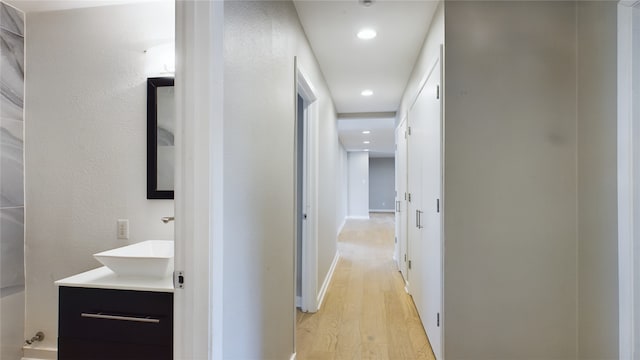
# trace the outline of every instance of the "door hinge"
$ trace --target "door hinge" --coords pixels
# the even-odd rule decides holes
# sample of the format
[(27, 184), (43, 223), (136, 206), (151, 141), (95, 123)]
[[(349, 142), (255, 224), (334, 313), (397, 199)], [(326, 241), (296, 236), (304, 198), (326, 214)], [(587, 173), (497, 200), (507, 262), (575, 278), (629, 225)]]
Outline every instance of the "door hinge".
[(438, 214), (440, 211), (440, 199), (437, 199), (437, 205), (436, 203), (437, 210), (436, 208)]
[(184, 271), (174, 271), (174, 288), (178, 288), (183, 289), (184, 287)]
[(397, 237), (394, 238), (394, 243), (397, 243)]
[(440, 327), (440, 313), (437, 313), (437, 327)]
[(408, 262), (408, 269), (412, 269), (412, 263), (410, 259)]
[(404, 195), (404, 199), (406, 202), (407, 198), (407, 194), (405, 191)]
[(441, 86), (437, 85), (437, 91), (436, 98), (439, 99), (440, 99), (440, 87)]
[(411, 127), (407, 127), (407, 135), (411, 135)]
[(407, 254), (404, 254), (404, 262), (407, 262)]
[(411, 202), (411, 193), (408, 193), (408, 201)]

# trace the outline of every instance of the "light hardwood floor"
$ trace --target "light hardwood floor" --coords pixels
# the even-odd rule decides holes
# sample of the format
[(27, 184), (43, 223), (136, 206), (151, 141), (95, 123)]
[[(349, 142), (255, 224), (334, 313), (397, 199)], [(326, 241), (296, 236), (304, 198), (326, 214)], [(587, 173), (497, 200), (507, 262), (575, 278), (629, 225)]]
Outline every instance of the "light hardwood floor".
[(338, 244), (340, 258), (320, 311), (314, 314), (297, 311), (296, 340), (296, 360), (319, 359), (435, 359), (411, 297), (405, 292), (402, 277), (393, 263), (394, 233), (394, 214), (371, 214), (371, 220), (348, 220), (339, 237)]

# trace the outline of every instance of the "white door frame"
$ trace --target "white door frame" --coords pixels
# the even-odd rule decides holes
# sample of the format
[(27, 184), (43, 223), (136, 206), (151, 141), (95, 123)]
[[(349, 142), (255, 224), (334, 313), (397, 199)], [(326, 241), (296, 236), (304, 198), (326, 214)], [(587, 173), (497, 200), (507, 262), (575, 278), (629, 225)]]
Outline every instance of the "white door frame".
[(224, 1), (212, 1), (177, 0), (176, 5), (176, 68), (175, 81), (176, 109), (175, 232), (175, 270), (184, 272), (184, 289), (176, 288), (174, 294), (174, 359), (223, 359), (222, 321), (223, 257), (223, 129), (223, 88), (224, 60), (223, 53)]
[(640, 194), (640, 187), (638, 183), (640, 177), (640, 144), (634, 142), (635, 135), (634, 131), (640, 130), (640, 120), (636, 110), (633, 105), (633, 66), (640, 66), (640, 59), (633, 58), (633, 7), (640, 7), (640, 1), (621, 0), (618, 4), (618, 127), (617, 141), (618, 145), (618, 241), (619, 289), (619, 359), (636, 359), (640, 354), (639, 346), (634, 329), (639, 326), (638, 313), (634, 310), (640, 306), (640, 300), (635, 295), (640, 289), (638, 285), (639, 279), (633, 275), (640, 265), (638, 257), (639, 250), (635, 245), (640, 234), (640, 214), (635, 211), (638, 199), (636, 194)]
[(317, 135), (318, 123), (318, 110), (317, 93), (305, 72), (300, 66), (297, 58), (294, 58), (296, 85), (295, 97), (296, 107), (298, 94), (303, 98), (306, 105), (304, 117), (306, 126), (304, 144), (306, 152), (304, 160), (305, 165), (304, 174), (305, 191), (303, 204), (307, 217), (303, 222), (302, 263), (301, 275), (302, 279), (301, 308), (303, 312), (316, 312), (319, 308), (318, 289), (317, 246), (318, 200), (317, 185), (318, 147)]

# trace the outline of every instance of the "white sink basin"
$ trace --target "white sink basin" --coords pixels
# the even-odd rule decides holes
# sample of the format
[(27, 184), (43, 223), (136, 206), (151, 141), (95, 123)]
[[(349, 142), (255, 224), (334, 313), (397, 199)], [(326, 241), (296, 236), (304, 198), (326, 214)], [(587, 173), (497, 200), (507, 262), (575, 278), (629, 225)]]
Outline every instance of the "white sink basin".
[(102, 252), (93, 255), (98, 261), (120, 276), (150, 277), (159, 278), (163, 278), (172, 274), (174, 267), (174, 242), (169, 240), (150, 240)]

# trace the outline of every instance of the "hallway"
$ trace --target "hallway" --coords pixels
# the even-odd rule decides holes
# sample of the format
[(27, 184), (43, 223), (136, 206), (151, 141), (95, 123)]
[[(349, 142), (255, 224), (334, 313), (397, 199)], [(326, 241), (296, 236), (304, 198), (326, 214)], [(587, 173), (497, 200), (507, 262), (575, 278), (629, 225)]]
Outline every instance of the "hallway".
[(372, 213), (369, 220), (348, 220), (339, 236), (338, 243), (340, 258), (320, 312), (314, 314), (297, 311), (296, 334), (297, 359), (435, 359), (414, 305), (409, 295), (405, 292), (403, 281), (392, 259), (394, 244), (394, 214)]

